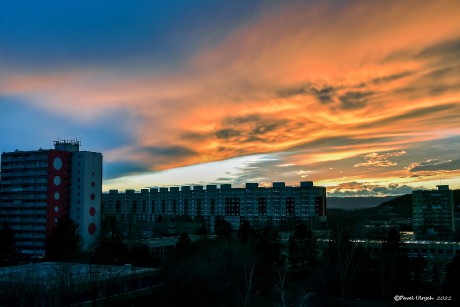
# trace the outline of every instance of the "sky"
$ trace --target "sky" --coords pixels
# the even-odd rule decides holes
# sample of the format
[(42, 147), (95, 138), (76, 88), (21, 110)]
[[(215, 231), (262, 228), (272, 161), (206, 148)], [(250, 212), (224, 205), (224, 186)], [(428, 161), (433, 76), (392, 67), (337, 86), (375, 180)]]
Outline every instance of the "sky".
[(420, 188), (431, 189), (441, 183), (460, 189), (460, 17), (460, 1), (219, 1), (207, 0), (127, 1), (115, 0), (87, 1), (0, 1), (0, 151), (51, 149), (53, 140), (78, 138), (82, 150), (102, 152), (104, 157), (103, 189), (137, 189), (158, 186), (231, 183), (234, 187), (253, 181), (269, 187), (272, 182), (282, 181), (297, 186), (301, 180), (327, 187), (329, 196), (379, 196), (404, 194)]

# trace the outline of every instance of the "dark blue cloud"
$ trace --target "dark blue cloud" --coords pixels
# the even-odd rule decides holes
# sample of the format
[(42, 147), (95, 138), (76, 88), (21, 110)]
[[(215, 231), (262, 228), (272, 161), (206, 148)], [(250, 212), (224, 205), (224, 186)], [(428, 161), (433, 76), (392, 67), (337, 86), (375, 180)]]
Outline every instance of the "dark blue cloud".
[(138, 173), (150, 171), (150, 168), (146, 165), (137, 162), (125, 161), (121, 161), (119, 162), (109, 162), (104, 164), (103, 180), (107, 180)]
[(456, 159), (458, 160), (441, 161), (437, 160), (431, 160), (418, 163), (414, 166), (409, 169), (410, 172), (437, 171), (449, 171), (460, 170), (460, 159)]
[(142, 61), (146, 59), (158, 65), (167, 63), (173, 60), (180, 61), (186, 54), (222, 39), (232, 30), (251, 18), (258, 4), (257, 1), (232, 1), (222, 2), (210, 0), (200, 1), (141, 1), (131, 2), (118, 0), (94, 1), (56, 1), (1, 1), (0, 7), (0, 59), (7, 59), (9, 63), (25, 65), (41, 65), (45, 67), (51, 63), (70, 66), (85, 63), (102, 65), (108, 61)]
[(140, 120), (124, 110), (108, 111), (95, 120), (90, 123), (79, 122), (70, 116), (60, 116), (48, 113), (43, 110), (32, 107), (30, 104), (25, 104), (20, 100), (5, 96), (0, 96), (0, 150), (13, 151), (17, 149), (24, 150), (34, 150), (40, 148), (52, 148), (53, 144), (52, 141), (61, 138), (77, 138), (82, 141), (82, 149), (86, 150), (102, 152), (128, 144), (132, 142), (130, 129), (131, 123)]

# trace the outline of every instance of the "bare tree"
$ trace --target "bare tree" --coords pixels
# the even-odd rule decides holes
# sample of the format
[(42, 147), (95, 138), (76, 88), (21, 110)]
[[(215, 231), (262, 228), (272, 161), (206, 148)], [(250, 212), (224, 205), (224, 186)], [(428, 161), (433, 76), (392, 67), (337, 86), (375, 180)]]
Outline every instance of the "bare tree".
[(388, 278), (387, 277), (387, 271), (392, 268), (391, 267), (389, 268), (382, 247), (380, 247), (377, 251), (377, 256), (375, 260), (375, 266), (376, 274), (374, 274), (374, 277), (376, 281), (379, 291), (379, 293), (382, 298), (386, 296), (388, 286), (387, 283)]
[(110, 280), (116, 280), (120, 278), (120, 273), (116, 273), (107, 266), (93, 265), (89, 264), (87, 265), (86, 282), (90, 288), (89, 288), (91, 295), (91, 300), (95, 303), (100, 299), (104, 297), (105, 293), (104, 293), (107, 289)]
[(363, 268), (359, 261), (360, 255), (360, 250), (361, 246), (352, 242), (349, 237), (349, 230), (345, 227), (338, 227), (333, 230), (330, 245), (332, 254), (338, 268), (341, 294), (341, 297), (344, 298), (346, 293), (346, 288), (352, 284)]
[(72, 263), (62, 263), (56, 267), (55, 272), (55, 277), (60, 291), (59, 294), (59, 303), (62, 305), (68, 305), (73, 303), (75, 298), (78, 294), (80, 289), (79, 289), (81, 285), (76, 281), (75, 274)]
[(278, 278), (277, 283), (275, 287), (277, 291), (278, 291), (280, 296), (281, 304), (277, 304), (277, 306), (287, 307), (286, 298), (285, 288), (286, 282), (286, 276), (287, 270), (286, 266), (282, 266), (281, 271), (278, 265), (276, 265), (277, 272), (277, 276)]
[(299, 303), (299, 307), (305, 307), (309, 305), (307, 303), (310, 296), (314, 295), (314, 293), (312, 292), (307, 292), (309, 293), (304, 293), (301, 298)]
[[(396, 293), (402, 293), (401, 290), (409, 284), (413, 284), (410, 280), (409, 263), (402, 249), (402, 244), (399, 232), (396, 228), (391, 228), (388, 233), (388, 237), (383, 240), (375, 258), (375, 276), (378, 287), (379, 293), (382, 298), (390, 296)], [(416, 278), (415, 283), (423, 278)]]
[(22, 268), (14, 268), (2, 278), (0, 290), (1, 303), (2, 303), (8, 306), (30, 306), (36, 304), (38, 299), (43, 300), (44, 298), (40, 296), (40, 290), (43, 290), (43, 282), (34, 266), (29, 265), (25, 270)]
[(315, 276), (316, 274), (316, 279), (324, 289), (323, 297), (324, 296), (328, 297), (329, 293), (328, 285), (329, 283), (330, 262), (329, 247), (329, 241), (318, 241), (317, 265), (314, 270)]
[(250, 299), (251, 293), (254, 287), (254, 275), (255, 261), (253, 261), (252, 265), (251, 265), (249, 271), (247, 265), (245, 265), (245, 273), (244, 271), (245, 277), (244, 275), (245, 279), (244, 298), (244, 307), (248, 306)]
[(120, 278), (121, 274), (119, 270), (114, 271), (113, 267), (89, 264), (82, 264), (62, 263), (56, 268), (55, 277), (58, 286), (60, 290), (59, 297), (60, 305), (67, 305), (77, 303), (88, 298), (94, 303), (104, 298), (110, 285), (115, 282)]

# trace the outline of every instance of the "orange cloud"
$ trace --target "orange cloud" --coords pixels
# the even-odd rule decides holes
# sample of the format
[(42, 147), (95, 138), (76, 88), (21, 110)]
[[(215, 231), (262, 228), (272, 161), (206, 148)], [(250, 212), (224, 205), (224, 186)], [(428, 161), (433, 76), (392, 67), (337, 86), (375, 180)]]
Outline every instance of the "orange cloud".
[[(0, 92), (34, 98), (32, 103), (55, 113), (70, 114), (80, 120), (91, 121), (109, 108), (118, 108), (138, 114), (142, 118), (133, 128), (136, 143), (107, 153), (107, 159), (111, 161), (126, 159), (144, 162), (152, 171), (261, 153), (288, 153), (282, 164), (317, 164), (353, 158), (360, 159), (349, 165), (349, 172), (359, 166), (360, 175), (397, 177), (405, 171), (392, 169), (378, 175), (363, 168), (375, 166), (397, 166), (390, 159), (410, 152), (412, 144), (460, 134), (460, 76), (458, 72), (460, 60), (454, 51), (460, 44), (460, 1), (387, 1), (376, 3), (357, 1), (339, 9), (323, 4), (288, 3), (262, 11), (254, 22), (240, 27), (218, 44), (191, 56), (187, 64), (173, 72), (145, 73), (86, 68), (67, 74), (56, 72), (19, 75), (13, 71), (10, 77), (2, 77)], [(320, 143), (329, 139), (333, 142)]]

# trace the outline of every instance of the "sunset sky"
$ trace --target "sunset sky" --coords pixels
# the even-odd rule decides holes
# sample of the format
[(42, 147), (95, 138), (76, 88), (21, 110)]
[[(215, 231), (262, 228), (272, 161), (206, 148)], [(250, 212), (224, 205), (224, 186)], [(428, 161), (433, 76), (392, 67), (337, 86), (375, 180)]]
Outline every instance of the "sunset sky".
[(433, 188), (441, 182), (460, 189), (460, 1), (185, 1), (0, 1), (0, 151), (51, 149), (53, 139), (79, 138), (83, 150), (102, 152), (104, 156), (104, 190), (212, 183), (231, 183), (236, 187), (245, 182), (257, 182), (270, 185), (275, 180), (294, 185), (306, 180), (327, 187), (330, 196), (379, 196), (409, 193), (413, 188)]

